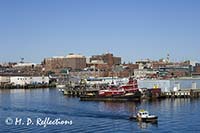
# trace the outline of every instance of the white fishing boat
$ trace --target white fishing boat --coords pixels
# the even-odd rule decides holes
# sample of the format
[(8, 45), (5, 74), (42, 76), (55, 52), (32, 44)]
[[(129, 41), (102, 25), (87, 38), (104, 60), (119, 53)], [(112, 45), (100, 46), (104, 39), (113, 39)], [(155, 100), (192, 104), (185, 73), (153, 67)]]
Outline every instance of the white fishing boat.
[(158, 118), (156, 115), (150, 115), (148, 111), (144, 110), (139, 110), (137, 114), (132, 116), (131, 115), (129, 119), (135, 119), (139, 121), (146, 122), (156, 122)]

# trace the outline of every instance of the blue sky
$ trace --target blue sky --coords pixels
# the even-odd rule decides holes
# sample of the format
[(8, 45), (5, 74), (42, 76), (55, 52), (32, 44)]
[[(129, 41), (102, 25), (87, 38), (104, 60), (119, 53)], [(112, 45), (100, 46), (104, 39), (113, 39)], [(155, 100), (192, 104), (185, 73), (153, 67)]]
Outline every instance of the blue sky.
[(39, 63), (46, 57), (65, 55), (69, 53), (79, 53), (87, 56), (109, 52), (113, 53), (117, 56), (121, 56), (123, 60), (127, 62), (130, 61), (134, 62), (135, 60), (148, 58), (153, 59), (165, 58), (168, 52), (172, 60), (177, 61), (190, 59), (200, 61), (200, 0), (0, 0), (0, 62), (19, 61), (21, 57), (24, 57), (26, 61)]

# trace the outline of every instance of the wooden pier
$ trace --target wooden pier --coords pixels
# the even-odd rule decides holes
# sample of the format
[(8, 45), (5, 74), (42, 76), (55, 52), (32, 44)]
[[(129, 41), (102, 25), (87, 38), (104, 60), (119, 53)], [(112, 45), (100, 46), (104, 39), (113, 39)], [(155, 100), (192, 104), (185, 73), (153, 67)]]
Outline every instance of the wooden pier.
[(196, 98), (200, 97), (200, 89), (183, 89), (185, 90), (173, 91), (169, 92), (165, 92), (166, 97), (169, 98)]
[(57, 87), (53, 84), (34, 84), (20, 85), (15, 85), (7, 84), (5, 85), (0, 85), (0, 89), (26, 89), (41, 88), (54, 88)]

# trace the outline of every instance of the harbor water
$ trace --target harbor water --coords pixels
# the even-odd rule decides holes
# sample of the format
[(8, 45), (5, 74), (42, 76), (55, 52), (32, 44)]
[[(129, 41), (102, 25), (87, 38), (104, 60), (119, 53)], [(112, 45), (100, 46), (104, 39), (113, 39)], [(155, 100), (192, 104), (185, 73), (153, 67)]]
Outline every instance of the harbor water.
[[(69, 97), (65, 96), (60, 92), (56, 89), (2, 89), (0, 92), (0, 132), (67, 132), (71, 133), (86, 132), (96, 133), (113, 132), (119, 133), (124, 132), (171, 132), (200, 132), (200, 121), (199, 117), (200, 107), (200, 99), (167, 99), (152, 101), (142, 101), (138, 103), (130, 102), (109, 102), (79, 101), (79, 98), (73, 97)], [(145, 109), (154, 114), (158, 115), (158, 122), (153, 124), (151, 123), (143, 123), (135, 121), (130, 121), (129, 118), (130, 115), (135, 113), (135, 106), (138, 109)], [(64, 124), (62, 123), (49, 123), (45, 125), (45, 122), (41, 123), (36, 123), (40, 120), (44, 120), (46, 119), (51, 120), (68, 121)], [(33, 122), (30, 124), (29, 122)]]

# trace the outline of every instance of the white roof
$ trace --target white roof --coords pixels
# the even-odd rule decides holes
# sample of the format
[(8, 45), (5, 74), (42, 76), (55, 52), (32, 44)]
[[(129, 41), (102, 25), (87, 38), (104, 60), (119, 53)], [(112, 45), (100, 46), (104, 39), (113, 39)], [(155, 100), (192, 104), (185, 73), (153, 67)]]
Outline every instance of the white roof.
[(18, 64), (14, 65), (14, 67), (20, 67), (29, 66), (36, 65), (36, 63), (16, 63)]
[(53, 58), (66, 58), (63, 56), (53, 56)]
[(65, 57), (67, 58), (86, 58), (82, 55), (76, 54), (70, 54)]

